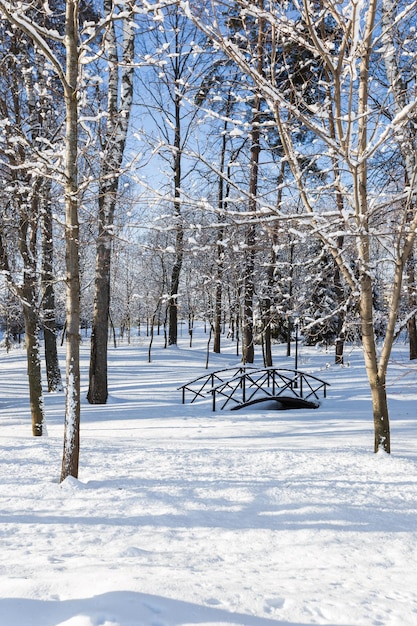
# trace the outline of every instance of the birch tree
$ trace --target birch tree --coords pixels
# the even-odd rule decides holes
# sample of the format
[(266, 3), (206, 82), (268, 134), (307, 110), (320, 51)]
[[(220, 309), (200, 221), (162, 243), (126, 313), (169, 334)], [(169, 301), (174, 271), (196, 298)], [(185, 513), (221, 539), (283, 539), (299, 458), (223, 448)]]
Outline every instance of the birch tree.
[[(79, 270), (78, 175), (78, 111), (79, 43), (78, 0), (65, 0), (65, 21), (64, 32), (60, 35), (57, 30), (49, 31), (30, 18), (31, 4), (20, 3), (17, 9), (14, 3), (4, 0), (0, 0), (0, 11), (15, 27), (21, 30), (31, 39), (52, 65), (61, 82), (64, 92), (66, 115), (64, 182), (65, 204), (66, 277), (66, 399), (64, 444), (61, 481), (70, 475), (78, 477), (79, 451), (80, 396), (79, 350), (80, 335), (79, 331), (80, 311), (79, 307), (80, 295)], [(52, 50), (47, 40), (58, 41), (65, 51), (65, 69), (61, 64), (60, 59)]]
[[(39, 249), (39, 235), (42, 234), (42, 265), (52, 261), (52, 242), (46, 247), (46, 238), (40, 223), (45, 223), (50, 212), (47, 207), (51, 200), (51, 185), (47, 178), (48, 172), (47, 164), (54, 136), (57, 132), (57, 124), (52, 122), (48, 113), (51, 109), (51, 73), (45, 69), (43, 56), (39, 54), (31, 39), (22, 31), (5, 26), (3, 21), (2, 38), (2, 66), (0, 106), (3, 127), (1, 168), (4, 188), (0, 238), (1, 256), (0, 265), (10, 287), (20, 300), (25, 319), (25, 340), (27, 352), (29, 389), (33, 435), (40, 436), (43, 431), (43, 397), (41, 367), (40, 334), (42, 305), (40, 282)], [(47, 356), (48, 390), (60, 389), (60, 376), (55, 335), (52, 335)], [(44, 280), (45, 289), (52, 293), (52, 282)], [(47, 318), (50, 323), (54, 318), (55, 312), (51, 311)], [(20, 258), (16, 260), (16, 250)]]
[[(111, 262), (111, 250), (114, 231), (114, 217), (117, 204), (119, 182), (127, 138), (133, 94), (134, 66), (133, 62), (135, 33), (133, 25), (132, 10), (133, 2), (116, 3), (112, 0), (104, 0), (104, 11), (107, 24), (103, 40), (102, 62), (107, 65), (108, 72), (107, 91), (108, 95), (104, 129), (99, 128), (101, 147), (101, 157), (98, 196), (98, 234), (96, 244), (95, 290), (91, 342), (88, 401), (93, 404), (106, 404), (108, 394), (107, 357), (107, 342), (109, 322)], [(117, 30), (123, 31), (120, 51)]]
[[(334, 258), (341, 275), (358, 303), (364, 357), (372, 398), (374, 429), (374, 450), (390, 451), (390, 430), (386, 382), (388, 364), (396, 333), (404, 270), (414, 243), (417, 218), (415, 207), (415, 168), (413, 164), (408, 183), (397, 193), (387, 184), (373, 187), (372, 166), (375, 158), (387, 149), (415, 115), (417, 106), (413, 80), (406, 84), (407, 99), (393, 104), (391, 83), (384, 88), (373, 79), (374, 68), (381, 66), (388, 52), (385, 38), (388, 26), (380, 23), (382, 0), (372, 0), (368, 3), (347, 2), (340, 4), (325, 0), (319, 4), (306, 0), (295, 1), (290, 8), (287, 3), (267, 2), (261, 11), (258, 5), (243, 1), (211, 5), (203, 15), (197, 2), (183, 2), (186, 13), (244, 73), (250, 76), (274, 113), (275, 122), (287, 161), (304, 207), (303, 220), (309, 224), (310, 232), (319, 237)], [(380, 350), (377, 344), (373, 306), (373, 290), (375, 278), (375, 248), (385, 233), (377, 228), (388, 206), (395, 206), (401, 214), (393, 234), (395, 239), (386, 259), (390, 274), (389, 310), (385, 338)], [(250, 57), (234, 44), (223, 15), (231, 5), (239, 7), (242, 17), (253, 16), (268, 29), (271, 39), (270, 74), (267, 78), (258, 70), (256, 58)], [(310, 66), (327, 69), (318, 88), (326, 97), (313, 100), (306, 97), (306, 86), (296, 86), (290, 75), (284, 86), (280, 79), (285, 69), (285, 51), (295, 46), (310, 52)], [(329, 172), (325, 185), (312, 187), (303, 168), (302, 149), (295, 132), (300, 123), (310, 131), (317, 162)], [(416, 18), (416, 4), (413, 0), (394, 17), (396, 26)], [(355, 243), (355, 267), (345, 252), (346, 240)], [(417, 62), (413, 41), (403, 42), (409, 56), (409, 62)], [(346, 205), (342, 210), (336, 206), (336, 196), (341, 187)], [(337, 180), (333, 177), (335, 160), (340, 174)], [(329, 125), (330, 119), (335, 121), (334, 135)], [(388, 107), (390, 116), (384, 115)]]
[(79, 460), (80, 396), (80, 278), (79, 255), (78, 183), (78, 96), (77, 92), (79, 75), (79, 49), (78, 0), (66, 0), (65, 34), (66, 72), (61, 78), (64, 90), (66, 113), (65, 170), (65, 231), (66, 253), (66, 402), (64, 444), (61, 474), (61, 482), (68, 476), (78, 477)]

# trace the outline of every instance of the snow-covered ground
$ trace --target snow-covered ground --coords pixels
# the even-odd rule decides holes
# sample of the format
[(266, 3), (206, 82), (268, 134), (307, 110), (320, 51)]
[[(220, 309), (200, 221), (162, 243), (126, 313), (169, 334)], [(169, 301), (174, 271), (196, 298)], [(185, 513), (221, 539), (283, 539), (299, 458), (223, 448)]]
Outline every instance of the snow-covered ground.
[[(83, 400), (79, 480), (69, 479), (59, 484), (63, 437), (64, 394), (46, 395), (48, 437), (32, 438), (23, 349), (0, 353), (0, 429), (1, 461), (0, 498), (0, 626), (271, 626), (320, 624), (354, 626), (416, 626), (417, 614), (417, 369), (407, 361), (407, 345), (397, 344), (389, 378), (393, 455), (373, 454), (373, 431), (370, 401), (360, 349), (348, 349), (349, 364), (342, 368), (332, 365), (333, 355), (318, 349), (301, 347), (299, 367), (330, 382), (327, 398), (318, 410), (275, 411), (262, 405), (238, 411), (211, 412), (210, 400), (182, 406), (178, 386), (204, 373), (206, 336), (199, 336), (190, 351), (184, 336), (178, 347), (164, 350), (156, 337), (152, 363), (147, 363), (147, 340), (144, 336), (110, 351), (110, 398), (107, 406), (90, 406)], [(220, 369), (238, 364), (232, 345), (221, 355), (210, 355), (210, 369)], [(275, 347), (275, 365), (293, 367), (282, 346)], [(88, 344), (83, 344), (83, 397), (88, 381)]]

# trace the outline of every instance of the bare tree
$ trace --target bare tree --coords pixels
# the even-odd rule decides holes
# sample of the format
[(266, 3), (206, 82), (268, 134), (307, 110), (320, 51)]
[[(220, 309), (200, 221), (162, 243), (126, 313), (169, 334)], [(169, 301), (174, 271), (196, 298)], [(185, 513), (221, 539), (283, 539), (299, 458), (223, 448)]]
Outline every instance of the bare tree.
[(66, 72), (62, 79), (64, 90), (66, 111), (65, 198), (66, 217), (65, 223), (66, 259), (66, 403), (64, 444), (61, 477), (61, 482), (68, 476), (78, 477), (79, 459), (80, 395), (80, 356), (79, 352), (80, 336), (80, 279), (79, 256), (78, 184), (78, 97), (79, 59), (78, 40), (79, 36), (78, 15), (78, 0), (66, 0), (65, 32)]
[(195, 166), (195, 161), (189, 154), (196, 140), (192, 133), (195, 129), (199, 111), (195, 104), (194, 99), (207, 73), (208, 58), (204, 51), (205, 39), (183, 14), (177, 5), (173, 4), (163, 9), (159, 15), (162, 23), (156, 27), (150, 19), (149, 35), (142, 40), (141, 54), (150, 66), (146, 71), (141, 71), (139, 78), (140, 86), (140, 102), (142, 109), (148, 116), (149, 122), (143, 135), (151, 146), (156, 156), (158, 165), (163, 170), (157, 182), (162, 187), (161, 180), (168, 181), (164, 186), (165, 206), (170, 199), (171, 213), (168, 228), (171, 240), (168, 249), (170, 260), (167, 311), (168, 330), (167, 345), (176, 345), (178, 338), (178, 325), (180, 302), (180, 292), (186, 240), (187, 217), (185, 213), (187, 205), (187, 179)]
[[(112, 241), (114, 232), (114, 217), (117, 204), (119, 182), (126, 143), (132, 104), (134, 67), (133, 62), (135, 34), (132, 21), (132, 2), (116, 3), (112, 0), (104, 0), (104, 9), (107, 25), (103, 39), (103, 61), (108, 65), (108, 91), (105, 127), (99, 139), (102, 143), (98, 199), (98, 234), (96, 244), (95, 290), (91, 342), (88, 401), (93, 404), (105, 404), (108, 396), (107, 357), (107, 343), (109, 323), (111, 262)], [(122, 31), (121, 52), (119, 48), (117, 32), (118, 28)]]
[[(78, 477), (79, 451), (80, 396), (79, 345), (80, 340), (79, 327), (80, 317), (79, 246), (78, 197), (78, 111), (79, 43), (78, 0), (66, 0), (65, 31), (61, 37), (56, 31), (47, 31), (32, 19), (30, 14), (31, 4), (22, 3), (16, 8), (13, 3), (4, 0), (0, 0), (0, 10), (9, 21), (24, 32), (31, 39), (52, 65), (62, 84), (64, 92), (66, 116), (64, 189), (65, 193), (66, 286), (66, 401), (64, 445), (61, 480), (69, 476)], [(48, 37), (54, 41), (58, 40), (65, 48), (65, 70), (61, 64), (60, 58), (54, 54), (48, 42)]]
[[(41, 304), (38, 261), (39, 231), (41, 200), (42, 174), (37, 167), (27, 167), (37, 154), (36, 141), (40, 135), (41, 126), (35, 111), (35, 99), (33, 89), (34, 77), (42, 73), (30, 64), (29, 53), (36, 57), (33, 47), (25, 34), (18, 30), (11, 33), (7, 28), (2, 33), (5, 53), (3, 58), (2, 93), (0, 100), (0, 109), (4, 122), (2, 172), (7, 191), (3, 200), (0, 233), (0, 267), (11, 289), (21, 302), (25, 326), (25, 340), (27, 352), (29, 391), (32, 420), (32, 432), (34, 436), (42, 436), (44, 419), (40, 345), (40, 312)], [(16, 249), (20, 260), (16, 259)], [(43, 77), (39, 76), (42, 83)]]
[[(374, 450), (390, 451), (390, 433), (386, 383), (387, 368), (396, 331), (404, 268), (413, 246), (417, 221), (414, 199), (415, 193), (415, 171), (411, 172), (410, 184), (395, 197), (389, 187), (373, 188), (370, 173), (374, 157), (391, 143), (395, 134), (402, 131), (417, 108), (417, 102), (409, 84), (407, 105), (400, 103), (395, 111), (387, 95), (391, 85), (376, 99), (370, 97), (370, 89), (373, 84), (371, 64), (379, 64), (384, 53), (384, 29), (377, 24), (377, 17), (382, 7), (381, 0), (372, 0), (364, 5), (353, 2), (341, 5), (325, 0), (318, 4), (305, 0), (298, 3), (295, 11), (289, 13), (286, 3), (274, 3), (261, 11), (257, 5), (243, 0), (234, 3), (245, 17), (249, 15), (258, 18), (258, 29), (261, 22), (266, 22), (271, 34), (271, 74), (268, 79), (259, 72), (256, 59), (246, 56), (232, 41), (224, 16), (228, 2), (222, 4), (222, 12), (217, 12), (215, 6), (204, 16), (192, 2), (185, 5), (188, 15), (254, 82), (274, 113), (275, 121), (287, 160), (304, 206), (304, 221), (308, 221), (312, 232), (319, 237), (333, 256), (341, 274), (356, 297), (359, 310), (363, 350), (372, 398), (374, 425)], [(377, 216), (386, 210), (387, 204), (399, 206), (403, 207), (390, 256), (392, 276), (386, 332), (382, 349), (378, 351), (373, 314), (374, 252), (378, 237), (385, 234), (376, 232)], [(330, 190), (336, 193), (338, 188), (328, 179), (328, 189), (313, 189), (303, 168), (302, 147), (295, 132), (301, 123), (314, 137), (317, 159), (321, 159), (323, 167), (332, 167), (332, 158), (337, 159), (346, 207), (342, 212), (329, 210)], [(322, 75), (323, 87), (328, 95), (323, 102), (308, 98), (303, 87), (299, 88), (289, 76), (284, 89), (280, 78), (284, 64), (277, 60), (295, 46), (311, 53), (310, 65), (319, 64), (327, 69), (327, 77)], [(355, 265), (338, 243), (337, 234), (342, 232), (345, 239), (355, 242), (356, 254)], [(416, 16), (416, 2), (411, 2), (396, 17), (396, 24)], [(393, 112), (388, 122), (382, 111), (381, 100)], [(335, 121), (335, 136), (329, 128), (329, 118)], [(326, 21), (325, 37), (317, 26)], [(415, 52), (409, 42), (407, 51), (415, 60)]]
[[(398, 115), (411, 104), (414, 94), (410, 94), (409, 83), (415, 77), (414, 58), (410, 59), (407, 48), (403, 46), (403, 41), (408, 35), (408, 30), (412, 22), (412, 14), (402, 24), (398, 22), (399, 13), (402, 8), (399, 3), (388, 0), (382, 0), (382, 14), (384, 57), (386, 76), (391, 87), (393, 115)], [(405, 188), (415, 185), (417, 154), (417, 129), (414, 116), (409, 116), (402, 126), (396, 137), (403, 164)], [(415, 315), (417, 308), (415, 277), (415, 257), (414, 248), (412, 247), (406, 261), (407, 284), (410, 313), (407, 322), (410, 350), (410, 359), (417, 359), (417, 332)], [(412, 198), (408, 216), (409, 220), (413, 220), (413, 206), (416, 202), (415, 198)]]
[(62, 390), (62, 381), (57, 348), (57, 333), (55, 296), (54, 283), (55, 279), (54, 266), (54, 246), (53, 223), (53, 214), (51, 194), (52, 193), (50, 180), (46, 178), (42, 182), (40, 193), (41, 211), (42, 255), (41, 280), (42, 293), (43, 329), (45, 348), (45, 357), (48, 391), (53, 392)]
[(39, 344), (39, 293), (36, 275), (36, 239), (38, 214), (36, 210), (32, 211), (28, 207), (26, 194), (21, 195), (16, 191), (13, 202), (9, 207), (19, 216), (17, 228), (17, 243), (23, 264), (23, 275), (21, 284), (14, 278), (10, 258), (8, 246), (5, 240), (5, 230), (3, 224), (0, 236), (0, 267), (12, 291), (18, 296), (23, 309), (27, 358), (30, 403), (32, 420), (32, 435), (37, 436), (42, 436), (43, 430), (44, 415), (40, 353)]

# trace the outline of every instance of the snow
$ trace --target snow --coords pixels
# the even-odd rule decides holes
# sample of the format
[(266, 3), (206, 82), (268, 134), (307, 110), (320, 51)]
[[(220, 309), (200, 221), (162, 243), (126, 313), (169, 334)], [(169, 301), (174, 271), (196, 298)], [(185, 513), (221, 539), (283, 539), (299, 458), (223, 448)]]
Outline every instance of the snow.
[[(109, 352), (110, 400), (106, 406), (91, 406), (83, 399), (79, 480), (68, 478), (59, 485), (64, 429), (64, 393), (46, 394), (48, 437), (32, 438), (23, 348), (0, 354), (0, 433), (2, 474), (0, 484), (0, 622), (6, 626), (304, 626), (312, 624), (355, 626), (414, 626), (417, 622), (417, 479), (416, 366), (407, 361), (407, 345), (398, 343), (389, 375), (393, 454), (374, 454), (371, 408), (361, 351), (349, 348), (349, 367), (332, 366), (332, 353), (302, 346), (299, 352), (300, 369), (329, 381), (328, 395), (317, 410), (274, 411), (260, 404), (243, 410), (211, 412), (210, 399), (182, 406), (178, 386), (204, 373), (207, 336), (195, 330), (191, 350), (185, 331), (178, 348), (162, 349), (160, 337), (155, 337), (150, 365), (147, 361), (148, 338), (142, 336)], [(210, 370), (236, 366), (235, 347), (229, 344), (222, 355), (210, 355)], [(82, 346), (82, 385), (85, 398), (88, 375), (89, 346), (86, 340)], [(285, 346), (275, 346), (275, 365), (292, 368), (293, 360), (285, 357)]]

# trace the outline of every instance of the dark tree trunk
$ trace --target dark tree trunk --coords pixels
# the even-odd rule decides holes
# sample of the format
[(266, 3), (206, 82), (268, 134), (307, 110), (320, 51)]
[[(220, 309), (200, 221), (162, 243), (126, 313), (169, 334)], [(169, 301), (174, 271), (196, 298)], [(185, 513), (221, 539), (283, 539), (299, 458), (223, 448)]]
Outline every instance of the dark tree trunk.
[(183, 248), (184, 230), (181, 213), (181, 159), (182, 155), (181, 150), (181, 96), (177, 90), (175, 97), (175, 125), (174, 148), (174, 160), (173, 164), (174, 178), (174, 214), (176, 235), (175, 246), (175, 259), (171, 274), (171, 279), (170, 296), (168, 318), (169, 325), (168, 334), (168, 345), (177, 345), (178, 337), (178, 298), (179, 288), (183, 259)]
[[(289, 261), (288, 274), (289, 285), (288, 296), (290, 307), (293, 307), (293, 286), (294, 264), (294, 249), (295, 245), (293, 241), (294, 240), (290, 240), (289, 251)], [(290, 316), (288, 316), (287, 323), (287, 357), (291, 357), (291, 346), (292, 332), (293, 328), (292, 321)]]
[[(32, 422), (32, 432), (33, 436), (42, 436), (43, 432), (44, 409), (43, 403), (42, 380), (39, 335), (39, 320), (33, 305), (33, 289), (24, 287), (23, 290), (24, 306), (23, 306), (25, 325), (25, 334), (27, 357), (27, 367), (29, 386), (29, 392)], [(28, 305), (28, 301), (32, 303), (32, 306)]]
[(335, 364), (343, 365), (344, 359), (344, 342), (345, 344), (344, 333), (342, 332), (343, 324), (342, 317), (340, 314), (338, 324), (338, 331), (336, 340), (335, 345)]
[(275, 244), (275, 235), (273, 235), (271, 248), (270, 259), (267, 271), (267, 287), (268, 293), (263, 303), (263, 334), (264, 348), (263, 352), (264, 356), (264, 363), (265, 367), (272, 367), (273, 363), (272, 350), (272, 300), (271, 296), (274, 284), (274, 278), (276, 263), (276, 255), (274, 246)]
[[(221, 226), (218, 233), (217, 256), (217, 270), (215, 296), (215, 306), (213, 332), (214, 336), (213, 341), (213, 350), (216, 354), (221, 352), (221, 335), (222, 313), (223, 280), (224, 266), (224, 248), (223, 244), (224, 234), (224, 227)], [(229, 90), (226, 108), (226, 118), (223, 125), (222, 144), (220, 160), (218, 190), (218, 207), (220, 212), (219, 219), (221, 225), (224, 221), (224, 212), (227, 208), (227, 199), (229, 195), (229, 184), (226, 185), (226, 194), (225, 189), (224, 173), (227, 168), (227, 179), (230, 180), (230, 163), (225, 169), (227, 143), (227, 137), (228, 119), (230, 115), (232, 107), (232, 95)]]
[(371, 384), (371, 389), (374, 423), (374, 453), (378, 452), (379, 450), (383, 450), (389, 454), (391, 450), (390, 439), (390, 432), (389, 417), (385, 379), (378, 377)]
[[(409, 308), (412, 311), (416, 309), (417, 303), (415, 277), (415, 260), (414, 251), (412, 250), (406, 264), (407, 274), (407, 284)], [(409, 336), (409, 357), (411, 361), (417, 359), (417, 330), (415, 317), (411, 317), (408, 321), (407, 327)]]
[[(122, 69), (120, 70), (117, 50), (115, 25), (112, 21), (107, 30), (105, 39), (109, 68), (108, 91), (108, 117), (105, 138), (105, 154), (101, 164), (98, 216), (98, 233), (96, 244), (95, 290), (91, 339), (88, 400), (92, 404), (105, 404), (108, 397), (108, 372), (107, 361), (110, 303), (110, 295), (112, 234), (119, 182), (127, 134), (133, 94), (133, 67), (134, 39), (133, 30), (128, 18), (123, 25), (123, 40)], [(106, 15), (110, 16), (113, 10), (113, 2), (105, 0), (104, 7)]]
[(42, 227), (42, 295), (44, 344), (48, 392), (60, 391), (63, 388), (58, 356), (57, 345), (55, 310), (55, 296), (53, 284), (53, 228), (52, 209), (49, 197), (50, 189), (50, 184), (43, 185), (44, 195), (41, 200), (43, 210), (41, 211)]
[[(244, 271), (243, 320), (242, 363), (254, 363), (254, 296), (255, 292), (254, 279), (256, 228), (254, 224), (250, 224), (246, 231), (246, 255)], [(259, 168), (260, 144), (260, 120), (261, 100), (257, 93), (254, 97), (253, 109), (254, 115), (252, 121), (251, 132), (250, 169), (249, 192), (249, 211), (254, 219), (257, 208), (257, 199)], [(262, 19), (260, 19), (257, 48), (257, 62), (259, 74), (263, 74), (263, 58), (264, 36)]]
[(44, 340), (44, 348), (46, 368), (48, 392), (62, 391), (63, 388), (61, 372), (59, 365), (57, 346), (57, 337), (55, 328), (55, 320), (48, 320), (44, 318), (43, 332)]
[[(345, 313), (343, 308), (344, 300), (344, 291), (341, 279), (340, 271), (335, 261), (334, 262), (334, 283), (338, 308), (337, 329), (337, 335), (335, 343), (335, 364), (343, 365), (344, 359), (344, 351), (345, 337), (344, 333), (345, 317)], [(340, 236), (337, 241), (338, 249), (342, 250), (344, 238)], [(343, 208), (343, 200), (341, 199), (341, 205)]]
[[(277, 228), (273, 227), (271, 238), (271, 244), (270, 257), (267, 270), (267, 296), (264, 302), (263, 324), (264, 346), (264, 365), (267, 367), (273, 367), (272, 346), (272, 329), (273, 315), (272, 311), (273, 301), (273, 296), (276, 277), (277, 261), (276, 248), (278, 237)], [(277, 182), (278, 186), (278, 191), (276, 203), (277, 211), (281, 211), (282, 195), (282, 184), (284, 176), (285, 162), (281, 161), (280, 171)]]
[(20, 254), (23, 261), (23, 285), (18, 291), (22, 303), (25, 326), (25, 339), (27, 355), (27, 365), (32, 423), (32, 435), (37, 436), (42, 436), (44, 415), (41, 366), (39, 332), (39, 287), (36, 262), (39, 204), (38, 199), (39, 187), (36, 183), (30, 203), (25, 197), (20, 199), (21, 211), (19, 226), (18, 237)]
[(88, 402), (92, 404), (105, 404), (108, 396), (107, 354), (108, 344), (110, 293), (110, 270), (111, 248), (111, 238), (101, 223), (101, 232), (97, 240), (96, 264), (95, 291), (91, 339), (89, 379), (89, 387), (87, 395)]
[[(13, 285), (7, 250), (3, 240), (3, 234), (0, 232), (0, 267), (6, 278), (10, 287), (17, 295), (22, 304), (23, 310), (25, 330), (25, 341), (27, 357), (27, 367), (32, 428), (32, 436), (42, 436), (43, 430), (44, 413), (42, 383), (39, 332), (39, 320), (36, 303), (37, 282), (33, 252), (36, 248), (36, 226), (34, 221), (29, 229), (29, 221), (23, 217), (20, 221), (19, 228), (19, 249), (24, 264), (23, 279), (23, 285), (19, 286)], [(29, 231), (33, 235), (30, 239)]]
[(178, 227), (177, 236), (177, 258), (172, 270), (171, 277), (171, 289), (168, 316), (168, 322), (169, 326), (168, 333), (168, 345), (177, 345), (178, 339), (178, 295), (183, 256), (182, 251), (183, 230), (182, 225)]
[(417, 331), (416, 320), (414, 316), (413, 318), (408, 321), (409, 345), (409, 357), (411, 361), (417, 359)]
[(248, 249), (246, 256), (244, 282), (243, 288), (244, 292), (243, 299), (243, 317), (242, 340), (242, 359), (243, 363), (254, 363), (254, 326), (253, 322), (254, 292), (254, 264), (255, 226), (249, 226), (246, 236), (246, 242)]
[(218, 267), (218, 273), (216, 289), (215, 296), (215, 304), (214, 327), (213, 350), (214, 353), (221, 353), (221, 326), (222, 304), (222, 288), (221, 279), (219, 275), (221, 273)]
[[(344, 360), (344, 351), (345, 337), (344, 332), (345, 318), (345, 314), (343, 306), (345, 299), (340, 270), (335, 258), (334, 260), (334, 271), (333, 278), (337, 304), (338, 308), (337, 331), (337, 336), (335, 342), (335, 364), (343, 365)], [(342, 180), (338, 158), (333, 153), (332, 157), (333, 175), (336, 182), (336, 189), (335, 198), (336, 204), (341, 220), (341, 231), (344, 227), (343, 222), (344, 197), (341, 185)], [(336, 141), (336, 132), (334, 115), (331, 108), (329, 111), (329, 129), (331, 138)], [(337, 247), (342, 253), (344, 242), (344, 238), (342, 234), (337, 237)], [(325, 27), (324, 19), (320, 25), (323, 34)], [(329, 70), (325, 69), (326, 73)]]
[(272, 346), (271, 319), (270, 310), (271, 312), (271, 301), (268, 297), (264, 302), (265, 311), (263, 327), (264, 328), (263, 335), (263, 341), (264, 347), (263, 351), (264, 355), (264, 367), (273, 367)]

